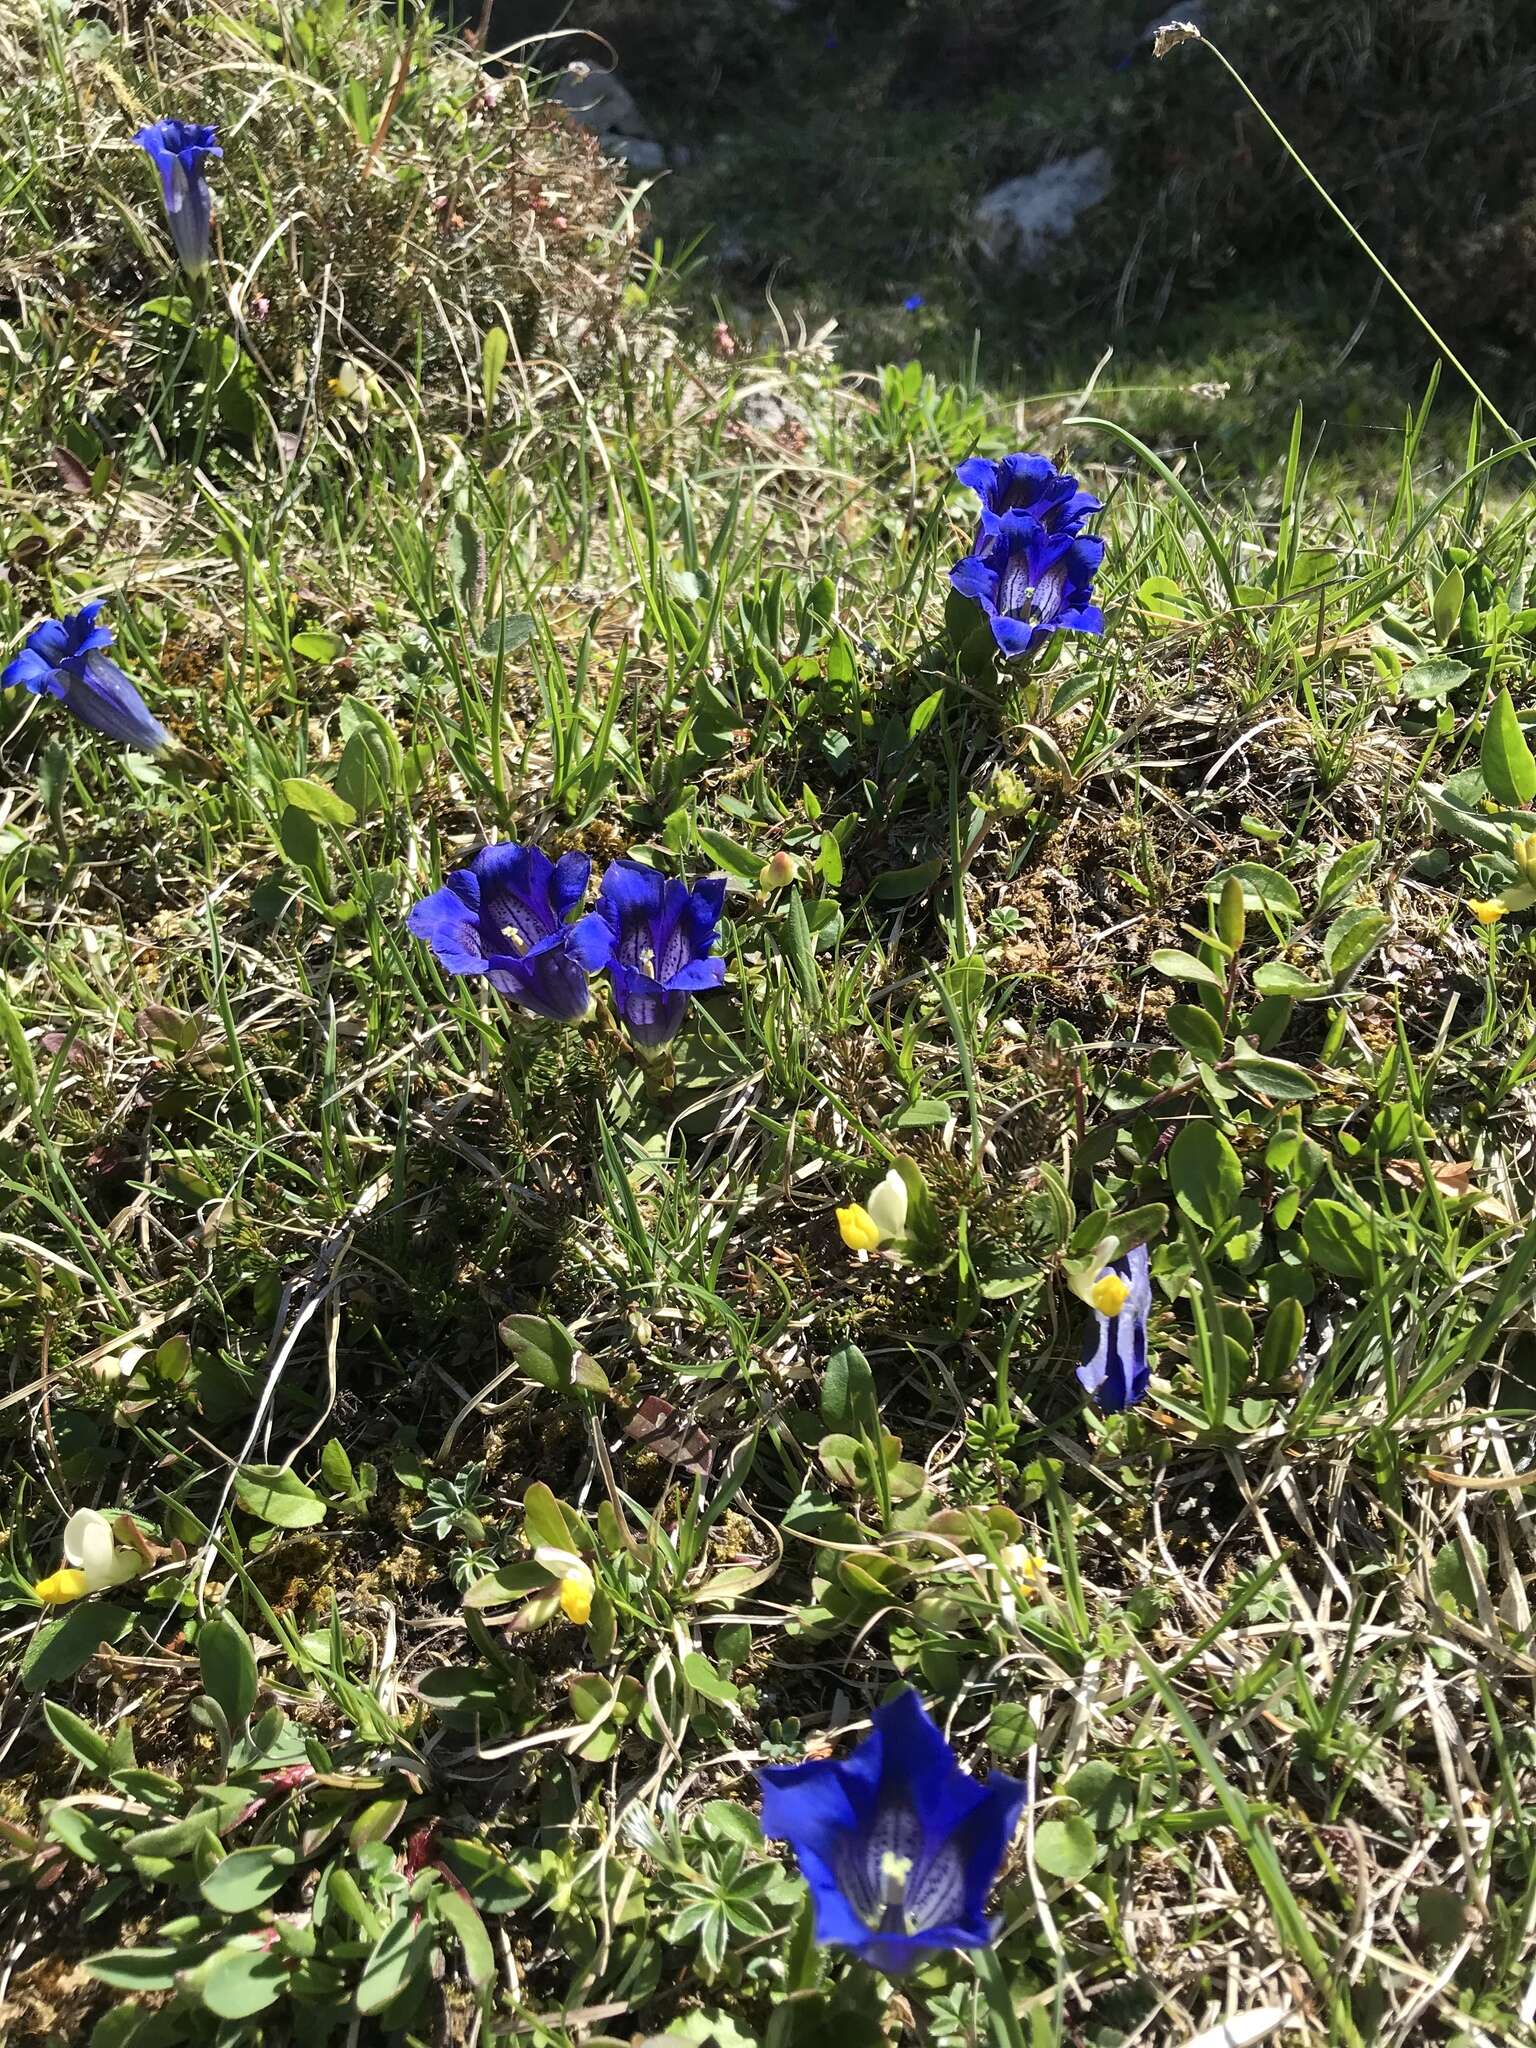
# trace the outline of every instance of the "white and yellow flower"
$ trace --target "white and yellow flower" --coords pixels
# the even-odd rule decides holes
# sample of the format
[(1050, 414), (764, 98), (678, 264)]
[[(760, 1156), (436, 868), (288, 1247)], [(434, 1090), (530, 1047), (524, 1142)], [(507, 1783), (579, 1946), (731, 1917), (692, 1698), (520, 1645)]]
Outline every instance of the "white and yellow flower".
[(33, 1585), (34, 1595), (46, 1605), (65, 1604), (90, 1594), (126, 1583), (140, 1574), (145, 1560), (138, 1549), (118, 1543), (110, 1517), (96, 1510), (83, 1508), (70, 1518), (63, 1535), (64, 1566)]
[(1107, 1236), (1096, 1244), (1084, 1259), (1070, 1261), (1066, 1268), (1066, 1278), (1071, 1291), (1099, 1314), (1113, 1316), (1119, 1313), (1130, 1291), (1126, 1281), (1112, 1267), (1120, 1255), (1120, 1240), (1113, 1236)]
[(539, 1546), (535, 1551), (535, 1558), (558, 1582), (558, 1596), (561, 1609), (567, 1620), (578, 1626), (585, 1626), (590, 1619), (596, 1586), (594, 1575), (584, 1560), (575, 1553), (552, 1546)]
[(905, 1239), (909, 1200), (906, 1182), (897, 1168), (891, 1168), (871, 1193), (866, 1204), (853, 1204), (837, 1209), (837, 1221), (844, 1244), (853, 1252), (869, 1253), (889, 1246), (899, 1247)]

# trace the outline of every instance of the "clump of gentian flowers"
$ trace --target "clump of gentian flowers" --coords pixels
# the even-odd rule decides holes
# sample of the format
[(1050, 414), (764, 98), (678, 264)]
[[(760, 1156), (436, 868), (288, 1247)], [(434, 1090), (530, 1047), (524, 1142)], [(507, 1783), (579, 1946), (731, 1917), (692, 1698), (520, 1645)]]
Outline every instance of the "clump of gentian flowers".
[(1115, 1239), (1103, 1240), (1080, 1269), (1069, 1273), (1069, 1285), (1094, 1310), (1094, 1320), (1085, 1334), (1084, 1360), (1075, 1373), (1080, 1384), (1106, 1414), (1119, 1414), (1143, 1399), (1150, 1385), (1148, 1322), (1152, 1301), (1149, 1253), (1145, 1245), (1133, 1246), (1121, 1256)]
[(113, 630), (99, 622), (103, 604), (94, 601), (61, 619), (51, 619), (38, 626), (0, 674), (0, 687), (22, 685), (35, 694), (56, 697), (87, 726), (125, 745), (149, 754), (157, 754), (172, 744), (169, 733), (151, 713), (131, 680), (105, 652), (114, 642)]
[(976, 457), (961, 464), (955, 475), (982, 503), (973, 551), (949, 570), (953, 592), (979, 607), (998, 651), (1010, 659), (1026, 655), (1061, 629), (1099, 635), (1104, 629), (1103, 612), (1094, 600), (1093, 580), (1105, 553), (1104, 541), (1082, 531), (1085, 521), (1102, 508), (1100, 501), (1045, 457), (1018, 453), (994, 462)]
[(935, 1950), (989, 1947), (998, 1924), (986, 1914), (986, 1902), (1018, 1823), (1026, 1795), (1025, 1785), (997, 1772), (980, 1781), (963, 1771), (943, 1733), (911, 1690), (875, 1710), (872, 1733), (844, 1760), (818, 1760), (760, 1771), (763, 1833), (789, 1842), (811, 1893), (817, 1942), (847, 1948), (887, 1975), (901, 1974)]
[(555, 863), (536, 846), (492, 843), (448, 877), (443, 887), (414, 906), (407, 919), (410, 931), (429, 945), (443, 967), (454, 974), (481, 976), (525, 1011), (556, 1023), (580, 1023), (596, 1007), (590, 977), (606, 972), (617, 1011), (638, 1051), (651, 1054), (667, 1046), (682, 1026), (690, 994), (712, 990), (724, 981), (724, 962), (714, 955), (725, 892), (724, 877), (710, 877), (690, 886), (625, 857), (611, 864), (603, 878), (593, 912), (572, 917), (585, 898), (592, 864), (583, 853), (566, 853)]
[(203, 167), (210, 157), (222, 157), (214, 126), (175, 119), (162, 119), (137, 131), (134, 140), (147, 152), (159, 173), (167, 220), (181, 266), (190, 279), (201, 277), (209, 266), (212, 198)]

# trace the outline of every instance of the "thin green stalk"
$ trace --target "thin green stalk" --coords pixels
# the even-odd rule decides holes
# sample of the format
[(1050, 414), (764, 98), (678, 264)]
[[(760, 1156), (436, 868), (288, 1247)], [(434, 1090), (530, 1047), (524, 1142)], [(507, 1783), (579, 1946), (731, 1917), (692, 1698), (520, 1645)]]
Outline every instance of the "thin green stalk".
[[(1322, 183), (1232, 63), (1211, 39), (1196, 31), (1179, 39), (1195, 41), (1207, 48), (1238, 87), (1303, 177), (1445, 358), (1450, 363), (1514, 445), (1524, 446), (1523, 439), (1500, 411), (1470, 371)], [(1536, 459), (1527, 454), (1527, 459), (1536, 470)]]
[(1014, 2007), (1007, 1980), (995, 1948), (989, 1947), (975, 1951), (977, 1974), (990, 2011), (994, 2036), (1002, 2048), (1026, 2048), (1024, 2034)]

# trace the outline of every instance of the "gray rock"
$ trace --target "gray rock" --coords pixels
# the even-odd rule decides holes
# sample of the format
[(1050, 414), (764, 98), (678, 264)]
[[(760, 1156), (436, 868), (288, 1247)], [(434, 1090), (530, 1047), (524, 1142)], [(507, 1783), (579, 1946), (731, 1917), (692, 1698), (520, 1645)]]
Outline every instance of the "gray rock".
[(1026, 271), (1039, 267), (1048, 255), (1052, 244), (1068, 235), (1082, 213), (1108, 196), (1112, 181), (1111, 159), (1105, 149), (1097, 147), (1057, 160), (1033, 172), (1006, 181), (985, 195), (973, 211), (973, 226), (984, 255), (994, 264)]
[(623, 160), (634, 170), (644, 173), (663, 171), (667, 166), (667, 154), (659, 143), (650, 138), (619, 133), (607, 133), (600, 136), (600, 147), (606, 155)]
[(732, 417), (753, 431), (770, 435), (782, 430), (789, 417), (789, 410), (778, 396), (770, 392), (758, 390), (745, 393), (732, 408)]
[(582, 125), (599, 135), (620, 134), (649, 139), (651, 133), (630, 93), (614, 72), (577, 62), (558, 75), (549, 95)]

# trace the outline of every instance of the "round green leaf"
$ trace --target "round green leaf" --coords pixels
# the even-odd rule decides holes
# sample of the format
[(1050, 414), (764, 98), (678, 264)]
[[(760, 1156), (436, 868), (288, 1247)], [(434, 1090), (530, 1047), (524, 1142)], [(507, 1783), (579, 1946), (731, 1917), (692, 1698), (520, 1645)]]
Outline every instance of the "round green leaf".
[(239, 1468), (234, 1483), (234, 1495), (240, 1506), (260, 1519), (280, 1528), (304, 1528), (316, 1526), (325, 1519), (326, 1503), (290, 1470), (266, 1464), (253, 1464)]
[(200, 1889), (206, 1902), (220, 1913), (235, 1914), (253, 1911), (275, 1895), (287, 1880), (296, 1862), (293, 1850), (277, 1845), (260, 1845), (235, 1850), (212, 1869), (201, 1881)]
[(1210, 1013), (1197, 1005), (1176, 1004), (1171, 1007), (1167, 1016), (1168, 1027), (1178, 1044), (1194, 1058), (1210, 1062), (1219, 1061), (1224, 1050), (1225, 1040), (1220, 1024)]
[(1241, 885), (1245, 907), (1266, 911), (1281, 919), (1294, 919), (1300, 912), (1300, 899), (1292, 884), (1275, 870), (1260, 862), (1246, 861), (1237, 863), (1211, 878), (1207, 885), (1207, 896), (1219, 897), (1224, 883), (1230, 877)]
[(250, 1641), (240, 1624), (226, 1612), (213, 1615), (198, 1631), (196, 1645), (202, 1682), (206, 1691), (220, 1706), (231, 1729), (241, 1728), (254, 1706), (258, 1687), (257, 1665)]
[(1091, 1870), (1098, 1856), (1098, 1841), (1092, 1826), (1082, 1817), (1046, 1820), (1037, 1828), (1034, 1841), (1034, 1858), (1038, 1868), (1068, 1884), (1076, 1884)]
[(1242, 1190), (1242, 1169), (1234, 1149), (1213, 1123), (1196, 1119), (1183, 1126), (1169, 1151), (1169, 1179), (1180, 1209), (1194, 1221), (1213, 1231), (1231, 1216)]

